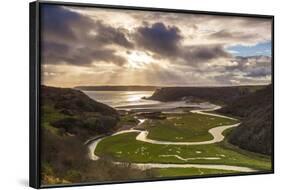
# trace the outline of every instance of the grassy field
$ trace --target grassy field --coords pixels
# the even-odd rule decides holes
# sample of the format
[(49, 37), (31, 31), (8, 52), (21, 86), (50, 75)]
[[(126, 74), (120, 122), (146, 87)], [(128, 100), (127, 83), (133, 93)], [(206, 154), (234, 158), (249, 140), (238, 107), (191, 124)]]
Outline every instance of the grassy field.
[[(180, 145), (161, 145), (146, 143), (147, 142), (136, 141), (137, 132), (132, 132), (104, 138), (99, 144), (95, 152), (98, 156), (109, 158), (116, 161), (143, 163), (179, 163), (208, 164), (218, 164), (248, 167), (259, 170), (271, 170), (271, 165), (270, 158), (266, 156), (256, 154), (240, 149), (229, 144), (226, 139), (222, 142), (208, 145), (194, 145), (190, 146)], [(232, 124), (238, 121), (229, 120), (228, 119), (202, 115), (193, 113), (187, 113), (185, 114), (168, 114), (166, 120), (149, 120), (143, 125), (150, 131), (149, 138), (153, 139), (171, 141), (202, 141), (209, 140), (213, 137), (208, 132), (209, 129), (217, 126)], [(170, 168), (168, 169), (156, 169), (158, 176), (180, 176), (199, 175), (210, 174), (231, 173), (234, 171), (227, 171), (211, 169), (179, 168)], [(224, 135), (227, 135), (231, 129), (224, 132)], [(210, 160), (202, 158), (216, 158)]]
[(221, 174), (226, 174), (237, 173), (234, 171), (218, 170), (214, 169), (210, 169), (192, 168), (170, 168), (168, 169), (156, 169), (154, 170), (156, 175), (156, 177), (168, 177), (166, 176), (173, 177), (190, 176), (199, 176), (204, 175)]
[(219, 126), (228, 125), (237, 123), (238, 122), (230, 119), (198, 114), (192, 113), (188, 113), (184, 114), (172, 114), (165, 120), (150, 120), (148, 125), (146, 125), (149, 132), (148, 138), (156, 140), (169, 141), (182, 142), (187, 141), (191, 142), (212, 140), (212, 136), (208, 132), (209, 129)]

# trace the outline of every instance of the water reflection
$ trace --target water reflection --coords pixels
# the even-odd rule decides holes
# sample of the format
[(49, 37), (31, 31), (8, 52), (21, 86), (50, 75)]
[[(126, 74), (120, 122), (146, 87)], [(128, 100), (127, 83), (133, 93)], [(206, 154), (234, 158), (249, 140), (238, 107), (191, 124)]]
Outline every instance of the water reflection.
[(136, 105), (144, 105), (160, 103), (158, 101), (148, 100), (144, 100), (143, 97), (150, 97), (153, 93), (153, 91), (84, 91), (89, 97), (93, 99), (106, 104), (113, 107), (133, 106)]

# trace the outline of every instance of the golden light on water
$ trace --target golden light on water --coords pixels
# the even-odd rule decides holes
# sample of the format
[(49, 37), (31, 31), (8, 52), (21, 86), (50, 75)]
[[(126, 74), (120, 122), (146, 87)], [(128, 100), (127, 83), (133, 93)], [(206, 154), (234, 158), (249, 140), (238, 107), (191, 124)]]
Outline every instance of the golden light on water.
[(128, 96), (127, 97), (127, 101), (132, 102), (134, 102), (140, 100), (142, 98), (140, 94), (136, 94)]
[(124, 96), (127, 102), (136, 102), (134, 103), (141, 101), (143, 97), (147, 97), (152, 95), (153, 91), (127, 91), (123, 93)]

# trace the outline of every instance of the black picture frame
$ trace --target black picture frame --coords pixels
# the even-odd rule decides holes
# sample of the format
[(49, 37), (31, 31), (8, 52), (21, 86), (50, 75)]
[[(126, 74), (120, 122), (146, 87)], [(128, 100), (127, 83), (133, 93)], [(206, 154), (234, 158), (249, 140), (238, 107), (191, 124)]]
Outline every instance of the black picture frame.
[[(30, 124), (29, 133), (29, 187), (38, 188), (62, 187), (107, 184), (125, 183), (170, 180), (176, 180), (200, 178), (222, 177), (233, 176), (267, 174), (274, 174), (274, 15), (268, 15), (250, 14), (240, 13), (216, 12), (190, 10), (174, 9), (161, 8), (141, 7), (96, 4), (67, 2), (43, 1), (34, 1), (29, 4), (29, 23), (30, 35), (29, 40), (30, 51), (29, 58), (30, 56), (29, 75), (30, 84), (29, 91), (30, 95), (29, 102), (30, 100), (29, 119)], [(40, 20), (41, 14), (40, 10), (41, 6), (46, 4), (55, 5), (86, 7), (91, 7), (105, 9), (115, 9), (126, 10), (145, 11), (179, 13), (214, 15), (243, 17), (271, 19), (272, 24), (271, 35), (271, 40), (272, 44), (271, 51), (272, 58), (271, 73), (271, 79), (273, 87), (273, 113), (272, 118), (273, 124), (272, 137), (272, 149), (273, 151), (271, 157), (272, 167), (271, 171), (267, 171), (235, 174), (222, 174), (185, 177), (171, 177), (158, 179), (136, 180), (120, 181), (80, 183), (52, 185), (41, 185), (41, 179), (40, 166), (41, 162), (40, 157), (40, 88), (41, 80), (40, 53), (41, 47), (40, 34), (41, 25)]]

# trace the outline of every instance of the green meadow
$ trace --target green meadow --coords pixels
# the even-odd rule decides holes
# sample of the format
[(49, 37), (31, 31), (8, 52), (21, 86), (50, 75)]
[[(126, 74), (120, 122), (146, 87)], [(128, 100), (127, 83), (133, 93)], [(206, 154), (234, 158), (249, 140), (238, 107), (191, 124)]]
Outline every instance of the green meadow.
[(208, 130), (212, 128), (225, 125), (229, 125), (237, 123), (237, 121), (225, 118), (216, 117), (212, 116), (198, 114), (189, 112), (184, 114), (171, 114), (164, 120), (149, 120), (149, 124), (146, 125), (146, 127), (149, 132), (148, 138), (156, 140), (167, 141), (183, 142), (187, 141), (189, 142), (206, 141), (212, 139), (212, 135), (208, 133)]
[[(232, 145), (227, 142), (227, 134), (233, 129), (229, 129), (223, 133), (226, 137), (222, 142), (212, 144), (200, 145), (169, 145), (153, 144), (136, 140), (137, 132), (133, 132), (121, 134), (104, 138), (98, 145), (95, 152), (98, 156), (116, 161), (134, 163), (162, 163), (169, 164), (173, 163), (178, 164), (216, 164), (248, 167), (257, 170), (271, 170), (271, 164), (270, 157), (246, 151)], [(211, 140), (213, 136), (208, 133), (208, 130), (214, 127), (225, 125), (235, 124), (238, 121), (212, 116), (203, 115), (195, 113), (184, 113), (182, 114), (166, 114), (166, 119), (159, 120), (155, 119), (149, 119), (143, 124), (143, 128), (149, 131), (148, 138), (156, 140), (181, 142), (188, 141), (202, 141)], [(234, 171), (211, 169), (185, 168), (169, 168), (167, 169), (152, 169), (161, 177), (182, 176), (229, 173), (233, 173)]]
[(175, 177), (188, 176), (192, 176), (209, 175), (226, 174), (236, 173), (235, 172), (235, 171), (222, 170), (212, 169), (194, 168), (171, 168), (167, 169), (156, 169), (154, 170), (158, 178), (159, 177)]

